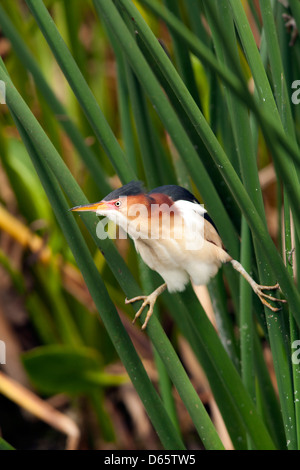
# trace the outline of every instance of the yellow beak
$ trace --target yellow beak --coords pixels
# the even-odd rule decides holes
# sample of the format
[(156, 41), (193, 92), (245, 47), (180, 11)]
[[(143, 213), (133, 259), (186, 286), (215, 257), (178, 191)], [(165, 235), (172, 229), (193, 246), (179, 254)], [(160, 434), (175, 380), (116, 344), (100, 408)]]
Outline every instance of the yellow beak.
[(76, 206), (70, 209), (70, 211), (86, 211), (95, 212), (103, 210), (109, 209), (109, 207), (106, 203), (101, 201), (101, 202), (94, 203), (86, 205)]

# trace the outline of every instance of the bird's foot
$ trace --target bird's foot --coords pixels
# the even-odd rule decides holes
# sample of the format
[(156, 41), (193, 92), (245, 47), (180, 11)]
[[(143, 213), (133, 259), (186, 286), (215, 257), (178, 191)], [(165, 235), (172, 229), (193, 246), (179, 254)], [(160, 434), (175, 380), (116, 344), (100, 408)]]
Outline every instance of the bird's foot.
[(267, 286), (256, 284), (253, 287), (254, 292), (257, 294), (263, 304), (265, 305), (274, 312), (278, 311), (281, 309), (277, 307), (273, 307), (266, 299), (276, 302), (279, 302), (286, 303), (287, 301), (283, 299), (279, 299), (263, 292), (263, 290), (275, 290), (279, 288), (279, 284), (277, 283), (276, 285), (272, 286)]
[(249, 283), (253, 290), (258, 296), (263, 304), (273, 311), (275, 312), (281, 309), (280, 308), (274, 307), (269, 303), (266, 299), (276, 302), (286, 303), (286, 300), (277, 298), (267, 294), (262, 291), (267, 290), (275, 290), (280, 287), (278, 283), (272, 286), (258, 285), (253, 279), (245, 270), (241, 264), (237, 261), (233, 259), (230, 261), (234, 269), (238, 271), (246, 280)]
[(125, 299), (125, 304), (133, 303), (140, 300), (143, 300), (142, 306), (140, 308), (137, 312), (134, 318), (132, 323), (136, 323), (134, 322), (139, 318), (143, 311), (146, 306), (149, 305), (149, 308), (147, 313), (146, 318), (141, 328), (144, 330), (145, 329), (150, 318), (153, 312), (154, 306), (156, 301), (158, 297), (166, 288), (166, 284), (163, 284), (147, 296), (145, 295), (138, 296), (131, 299)]

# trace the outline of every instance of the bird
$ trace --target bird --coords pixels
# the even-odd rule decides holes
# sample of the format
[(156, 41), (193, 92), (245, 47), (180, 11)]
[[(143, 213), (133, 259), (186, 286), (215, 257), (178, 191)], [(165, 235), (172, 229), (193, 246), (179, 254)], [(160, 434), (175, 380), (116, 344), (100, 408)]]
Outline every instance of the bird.
[(204, 207), (190, 191), (178, 185), (164, 185), (147, 192), (142, 181), (132, 181), (111, 192), (99, 202), (74, 207), (69, 210), (76, 212), (90, 211), (111, 220), (125, 231), (133, 240), (136, 250), (146, 264), (163, 278), (165, 282), (148, 295), (140, 295), (130, 299), (125, 299), (126, 304), (143, 301), (134, 318), (133, 323), (139, 318), (147, 305), (149, 307), (141, 329), (145, 329), (152, 314), (157, 299), (166, 289), (171, 293), (184, 291), (190, 281), (195, 285), (206, 285), (217, 273), (222, 264), (229, 263), (246, 279), (263, 304), (273, 311), (279, 311), (278, 307), (273, 306), (267, 301), (282, 302), (287, 300), (276, 298), (262, 291), (278, 290), (279, 284), (268, 286), (259, 284), (249, 275), (240, 262), (232, 258), (225, 249), (216, 226)]

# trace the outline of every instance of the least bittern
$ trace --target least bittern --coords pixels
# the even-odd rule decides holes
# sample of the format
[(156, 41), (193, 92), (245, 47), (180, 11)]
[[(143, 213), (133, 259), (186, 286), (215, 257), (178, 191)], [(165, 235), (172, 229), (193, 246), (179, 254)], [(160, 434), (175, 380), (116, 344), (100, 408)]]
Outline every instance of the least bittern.
[(165, 282), (149, 295), (144, 295), (124, 300), (127, 304), (142, 300), (143, 302), (133, 321), (137, 319), (148, 304), (149, 308), (142, 328), (145, 328), (152, 314), (157, 297), (166, 289), (170, 292), (179, 292), (184, 290), (190, 279), (194, 285), (206, 285), (212, 277), (216, 275), (222, 263), (230, 263), (248, 282), (263, 304), (273, 311), (280, 309), (273, 306), (267, 301), (285, 302), (285, 300), (276, 298), (262, 291), (267, 290), (276, 290), (280, 285), (266, 286), (257, 284), (238, 261), (233, 259), (226, 251), (214, 223), (198, 200), (187, 190), (179, 186), (169, 185), (158, 187), (147, 193), (140, 182), (133, 181), (108, 194), (101, 202), (71, 208), (72, 211), (92, 211), (113, 221), (127, 232), (133, 240), (137, 251), (148, 266), (160, 274)]

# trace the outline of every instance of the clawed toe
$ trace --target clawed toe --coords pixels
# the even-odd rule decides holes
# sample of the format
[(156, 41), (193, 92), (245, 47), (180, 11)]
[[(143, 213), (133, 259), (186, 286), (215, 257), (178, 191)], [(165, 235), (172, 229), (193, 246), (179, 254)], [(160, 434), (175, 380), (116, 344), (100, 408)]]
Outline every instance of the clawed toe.
[(264, 293), (264, 292), (259, 291), (259, 294), (257, 295), (263, 296), (263, 297), (273, 301), (278, 302), (286, 303), (287, 301), (284, 299), (277, 298)]
[[(275, 312), (279, 312), (277, 311), (281, 310), (281, 307), (275, 307), (270, 304), (265, 298), (260, 295), (258, 295), (258, 296), (263, 304), (268, 307), (271, 311)], [(276, 300), (278, 300), (277, 298)]]
[(277, 283), (276, 285), (272, 286), (267, 286), (257, 285), (255, 289), (254, 290), (260, 299), (262, 303), (274, 312), (280, 311), (281, 307), (273, 307), (266, 299), (276, 302), (286, 303), (287, 301), (284, 299), (280, 299), (273, 296), (267, 294), (262, 291), (265, 290), (274, 290), (279, 288), (279, 284)]
[(272, 286), (258, 285), (259, 290), (276, 290), (280, 288), (279, 283), (276, 283), (276, 284)]
[[(144, 309), (146, 306), (147, 304), (148, 306), (148, 302), (149, 301), (145, 300), (142, 305), (141, 307), (135, 315), (134, 319), (133, 319), (132, 323), (133, 325), (142, 313)], [(149, 309), (150, 311), (150, 306)], [(143, 330), (143, 327), (142, 328)]]
[(125, 304), (128, 304), (133, 303), (139, 300), (143, 300), (147, 298), (147, 296), (139, 296), (129, 299), (126, 298), (125, 300)]
[(126, 298), (125, 303), (127, 304), (140, 300), (144, 300), (143, 304), (142, 305), (135, 315), (134, 320), (133, 318), (132, 324), (134, 324), (138, 318), (139, 318), (143, 311), (146, 306), (149, 305), (149, 309), (147, 313), (146, 318), (141, 328), (143, 330), (145, 329), (150, 318), (153, 312), (154, 305), (156, 300), (156, 298), (153, 299), (150, 294), (149, 296), (140, 296), (127, 300)]
[[(128, 299), (126, 297), (125, 302), (126, 306), (128, 304), (133, 303), (137, 301), (143, 300), (144, 301), (142, 305), (135, 315), (135, 316), (132, 322), (134, 324), (135, 322), (139, 317), (148, 303), (151, 308), (150, 302), (149, 304), (148, 296), (138, 296), (130, 299)], [(150, 311), (150, 308), (149, 309)]]
[(138, 296), (131, 299), (125, 299), (125, 304), (128, 304), (133, 303), (137, 301), (143, 300), (143, 302), (140, 308), (135, 315), (135, 316), (132, 322), (133, 324), (139, 318), (147, 304), (149, 307), (146, 317), (146, 318), (141, 328), (144, 330), (145, 329), (150, 318), (153, 312), (155, 304), (156, 301), (158, 296), (167, 288), (166, 284), (164, 284), (160, 286), (148, 296), (144, 295)]
[(266, 299), (276, 302), (286, 303), (286, 300), (277, 298), (267, 294), (262, 291), (267, 289), (268, 291), (272, 290), (281, 289), (278, 283), (272, 286), (258, 285), (254, 280), (246, 271), (241, 264), (237, 260), (231, 259), (231, 263), (234, 269), (238, 271), (246, 280), (249, 283), (253, 290), (258, 296), (263, 304), (267, 306), (270, 309), (275, 312), (281, 309), (280, 308), (272, 306)]

